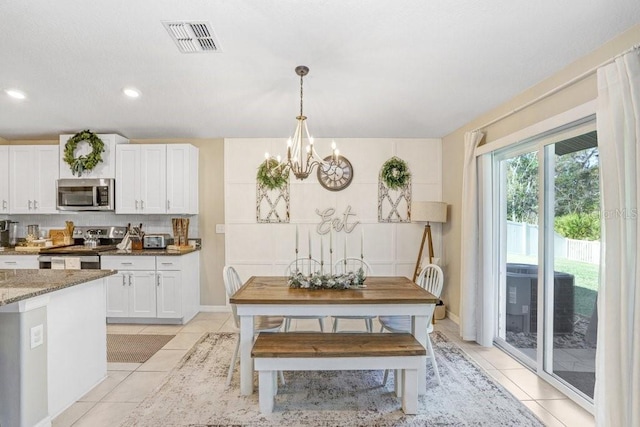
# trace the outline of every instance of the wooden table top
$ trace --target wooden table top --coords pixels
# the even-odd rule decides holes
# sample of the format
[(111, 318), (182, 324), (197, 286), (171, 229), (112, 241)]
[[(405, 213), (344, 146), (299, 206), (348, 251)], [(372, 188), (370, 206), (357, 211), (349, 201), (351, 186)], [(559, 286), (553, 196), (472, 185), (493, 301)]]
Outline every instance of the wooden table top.
[(253, 276), (229, 299), (232, 304), (369, 304), (435, 304), (439, 300), (433, 295), (405, 277), (367, 277), (365, 283), (366, 287), (361, 289), (336, 290), (332, 289), (308, 289), (290, 288), (287, 283), (288, 278), (284, 276)]

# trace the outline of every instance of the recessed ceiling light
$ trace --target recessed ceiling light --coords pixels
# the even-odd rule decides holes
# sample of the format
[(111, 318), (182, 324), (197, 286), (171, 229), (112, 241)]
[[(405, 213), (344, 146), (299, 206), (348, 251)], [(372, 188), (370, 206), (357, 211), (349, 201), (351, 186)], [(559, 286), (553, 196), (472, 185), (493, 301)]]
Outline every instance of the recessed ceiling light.
[(127, 96), (131, 98), (136, 98), (140, 96), (140, 92), (136, 89), (132, 88), (125, 88), (124, 90), (123, 88), (123, 93)]
[(21, 99), (21, 100), (26, 98), (26, 94), (21, 91), (13, 89), (8, 89), (4, 91), (13, 98), (17, 99)]

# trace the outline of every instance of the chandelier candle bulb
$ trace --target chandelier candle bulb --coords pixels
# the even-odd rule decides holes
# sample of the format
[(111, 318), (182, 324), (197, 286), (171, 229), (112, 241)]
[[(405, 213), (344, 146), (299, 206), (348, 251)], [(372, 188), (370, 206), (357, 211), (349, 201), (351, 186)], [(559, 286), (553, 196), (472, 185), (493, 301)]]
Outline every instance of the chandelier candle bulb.
[(323, 257), (323, 251), (324, 253), (323, 246), (323, 238), (324, 237), (320, 236), (320, 259), (321, 269), (321, 273), (324, 274)]
[(312, 246), (311, 239), (311, 234), (309, 229), (308, 231), (308, 238), (309, 252), (308, 250), (309, 259), (313, 258), (312, 257), (311, 250)]
[(364, 229), (362, 229), (361, 232), (361, 258), (363, 261), (364, 257), (363, 255), (364, 241)]
[[(345, 231), (344, 248), (344, 261), (345, 269), (346, 270), (347, 259), (347, 234)], [(347, 272), (345, 271), (345, 273)]]

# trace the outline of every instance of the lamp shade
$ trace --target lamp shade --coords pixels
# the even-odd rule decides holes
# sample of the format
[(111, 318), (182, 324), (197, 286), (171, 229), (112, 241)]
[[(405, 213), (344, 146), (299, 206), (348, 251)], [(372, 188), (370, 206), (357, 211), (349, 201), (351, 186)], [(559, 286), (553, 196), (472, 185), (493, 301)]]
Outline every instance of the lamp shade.
[(442, 202), (427, 201), (429, 202), (413, 202), (411, 205), (411, 218), (412, 222), (432, 222), (445, 223), (447, 218), (447, 203)]

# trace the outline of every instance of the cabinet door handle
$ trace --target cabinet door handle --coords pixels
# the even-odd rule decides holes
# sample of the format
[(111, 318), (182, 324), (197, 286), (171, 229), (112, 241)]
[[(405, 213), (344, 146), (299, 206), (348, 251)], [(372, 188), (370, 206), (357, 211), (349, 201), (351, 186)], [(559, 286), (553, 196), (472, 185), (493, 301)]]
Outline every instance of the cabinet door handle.
[(32, 201), (30, 200), (28, 200), (28, 209), (31, 210), (32, 208)]
[(132, 262), (121, 262), (121, 265), (132, 265)]
[(170, 210), (170, 200), (167, 200), (167, 210)]
[(126, 275), (123, 274), (122, 277), (122, 286), (126, 286)]
[(161, 273), (157, 273), (157, 285), (159, 288), (160, 284), (161, 278)]
[(37, 208), (37, 200), (34, 200), (33, 203), (33, 207), (35, 211)]
[(135, 210), (138, 210), (138, 200), (135, 200)]
[(130, 287), (132, 284), (132, 274), (129, 274), (128, 277), (128, 283)]
[(10, 265), (15, 265), (18, 263), (15, 261), (6, 261), (3, 263)]
[(7, 201), (5, 200), (3, 200), (3, 210), (7, 210)]
[(140, 204), (141, 210), (144, 210), (144, 201), (142, 200), (141, 199)]
[(161, 265), (173, 265), (173, 263), (171, 262), (161, 262)]

